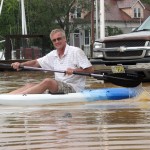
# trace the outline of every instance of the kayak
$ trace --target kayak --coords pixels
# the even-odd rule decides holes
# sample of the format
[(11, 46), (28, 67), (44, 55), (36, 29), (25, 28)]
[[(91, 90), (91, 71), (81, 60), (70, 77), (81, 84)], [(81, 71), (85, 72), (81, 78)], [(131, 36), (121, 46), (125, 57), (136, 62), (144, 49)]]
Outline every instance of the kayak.
[(75, 102), (91, 102), (103, 100), (120, 100), (132, 98), (136, 96), (137, 96), (137, 92), (136, 88), (127, 88), (123, 87), (119, 88), (115, 87), (116, 88), (110, 88), (92, 89), (86, 89), (79, 93), (60, 94), (34, 94), (20, 95), (22, 94), (16, 95), (12, 94), (14, 95), (1, 94), (0, 97), (0, 105), (23, 106), (28, 106), (54, 104), (62, 103)]

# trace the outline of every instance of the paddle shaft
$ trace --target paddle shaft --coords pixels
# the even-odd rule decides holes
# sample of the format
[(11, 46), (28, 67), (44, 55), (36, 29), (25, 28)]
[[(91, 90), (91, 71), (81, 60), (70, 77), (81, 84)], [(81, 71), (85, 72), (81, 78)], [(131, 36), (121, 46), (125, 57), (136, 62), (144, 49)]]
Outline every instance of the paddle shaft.
[[(61, 73), (66, 73), (66, 71), (54, 70), (45, 69), (41, 68), (32, 67), (26, 66), (21, 66), (22, 69), (30, 70), (41, 71), (47, 71)], [(81, 72), (74, 72), (73, 70), (73, 74), (78, 75), (86, 76), (93, 77), (102, 77), (102, 79), (104, 75), (91, 73)]]
[[(21, 68), (28, 70), (42, 71), (47, 71), (61, 73), (66, 73), (66, 71), (54, 70), (45, 69), (41, 68), (32, 67), (26, 66), (21, 66)], [(105, 75), (99, 74), (90, 73), (82, 72), (77, 72), (73, 71), (73, 74), (78, 75), (86, 76), (93, 77), (104, 78)], [(113, 78), (115, 78), (114, 76)]]
[[(108, 81), (116, 85), (127, 87), (134, 87), (138, 86), (141, 82), (143, 78), (144, 77), (139, 76), (138, 74), (122, 73), (115, 73), (104, 75), (106, 74), (97, 74), (93, 73), (79, 72), (75, 72), (74, 70), (73, 74), (77, 75), (81, 75), (86, 76), (93, 77), (99, 80), (103, 80)], [(20, 66), (21, 69), (29, 70), (40, 71), (45, 71), (61, 73), (66, 73), (66, 71), (56, 70), (52, 70), (40, 68), (33, 67), (27, 66)], [(11, 67), (11, 65), (9, 64), (0, 64), (0, 66)]]

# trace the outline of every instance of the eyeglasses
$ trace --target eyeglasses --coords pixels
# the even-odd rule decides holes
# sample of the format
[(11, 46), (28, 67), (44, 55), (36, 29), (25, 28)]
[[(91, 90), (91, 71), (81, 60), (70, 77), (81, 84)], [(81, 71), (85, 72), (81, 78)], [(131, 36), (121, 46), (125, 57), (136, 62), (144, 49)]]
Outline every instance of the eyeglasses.
[(55, 39), (52, 39), (53, 44), (54, 42), (62, 40), (62, 37), (59, 37)]

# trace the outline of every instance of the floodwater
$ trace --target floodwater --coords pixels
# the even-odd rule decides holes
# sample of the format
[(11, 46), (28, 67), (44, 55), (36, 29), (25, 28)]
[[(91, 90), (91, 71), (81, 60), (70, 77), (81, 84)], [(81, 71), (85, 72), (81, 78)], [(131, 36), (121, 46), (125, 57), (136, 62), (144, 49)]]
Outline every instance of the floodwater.
[[(149, 150), (150, 148), (150, 98), (149, 91), (150, 93), (149, 83), (143, 83), (143, 91), (141, 95), (133, 99), (117, 101), (105, 101), (82, 103), (72, 103), (30, 107), (0, 106), (0, 150)], [(37, 82), (43, 78), (52, 76), (49, 74), (34, 72), (0, 72), (0, 92), (4, 93), (8, 92), (29, 82)], [(91, 78), (87, 78), (86, 88), (110, 87), (115, 86), (109, 83), (104, 84), (100, 81), (95, 80)]]

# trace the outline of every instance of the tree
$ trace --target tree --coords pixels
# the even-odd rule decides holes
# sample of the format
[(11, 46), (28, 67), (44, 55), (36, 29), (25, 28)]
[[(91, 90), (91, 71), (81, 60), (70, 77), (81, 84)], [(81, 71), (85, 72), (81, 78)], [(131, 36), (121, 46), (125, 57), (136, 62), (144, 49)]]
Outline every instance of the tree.
[(150, 4), (150, 1), (148, 0), (140, 0), (144, 3)]
[[(78, 20), (78, 23), (74, 23), (74, 25), (72, 26), (72, 22), (71, 24), (69, 19), (70, 15), (70, 12), (74, 13), (75, 12), (77, 7), (84, 8), (90, 8), (89, 2), (92, 0), (41, 0), (25, 0), (25, 9), (26, 15), (27, 29), (27, 33), (30, 34), (40, 34), (47, 35), (46, 45), (51, 45), (49, 38), (49, 33), (52, 29), (57, 28), (62, 28), (65, 30), (67, 37), (69, 37), (71, 30), (73, 33), (73, 29), (72, 27), (76, 27), (79, 23), (84, 23), (80, 20)], [(1, 29), (0, 31), (0, 35), (3, 36), (10, 34), (21, 34), (21, 28), (22, 30), (21, 23), (21, 7), (20, 0), (4, 0), (4, 2), (1, 16), (0, 17), (0, 25)]]
[(121, 34), (123, 34), (122, 30), (115, 26), (116, 27), (113, 27), (107, 26), (107, 32), (108, 36), (116, 35)]
[[(90, 8), (89, 4), (90, 0), (85, 1), (83, 0), (33, 0), (25, 0), (25, 4), (26, 16), (28, 32), (30, 34), (46, 34), (52, 29), (56, 27), (64, 28), (68, 36), (68, 34), (70, 30), (70, 25), (69, 18), (70, 12), (74, 13), (76, 11), (76, 7), (79, 6), (82, 8)], [(4, 6), (3, 4), (2, 14), (0, 17), (0, 25), (3, 29), (4, 32), (1, 32), (0, 34), (12, 34), (16, 33), (17, 34), (21, 33), (21, 19), (20, 0), (4, 0)]]
[[(87, 1), (81, 0), (49, 0), (51, 1), (45, 0), (26, 0), (26, 9), (27, 15), (28, 29), (29, 33), (34, 34), (36, 33), (41, 34), (46, 34), (50, 32), (53, 29), (57, 27), (59, 28), (63, 28), (65, 30), (67, 37), (69, 37), (69, 33), (73, 30), (71, 22), (69, 21), (70, 13), (74, 13), (75, 12), (77, 7), (78, 7), (89, 9), (90, 7), (89, 3), (91, 1), (89, 0), (85, 0)], [(77, 26), (76, 22), (74, 25)], [(81, 19), (80, 22), (82, 23)]]
[(1, 29), (0, 31), (0, 35), (4, 35), (10, 33), (10, 34), (17, 33), (18, 33), (18, 24), (15, 23), (18, 22), (19, 17), (18, 12), (18, 6), (19, 6), (17, 1), (15, 0), (5, 0), (4, 3), (2, 11), (0, 18), (0, 25)]

